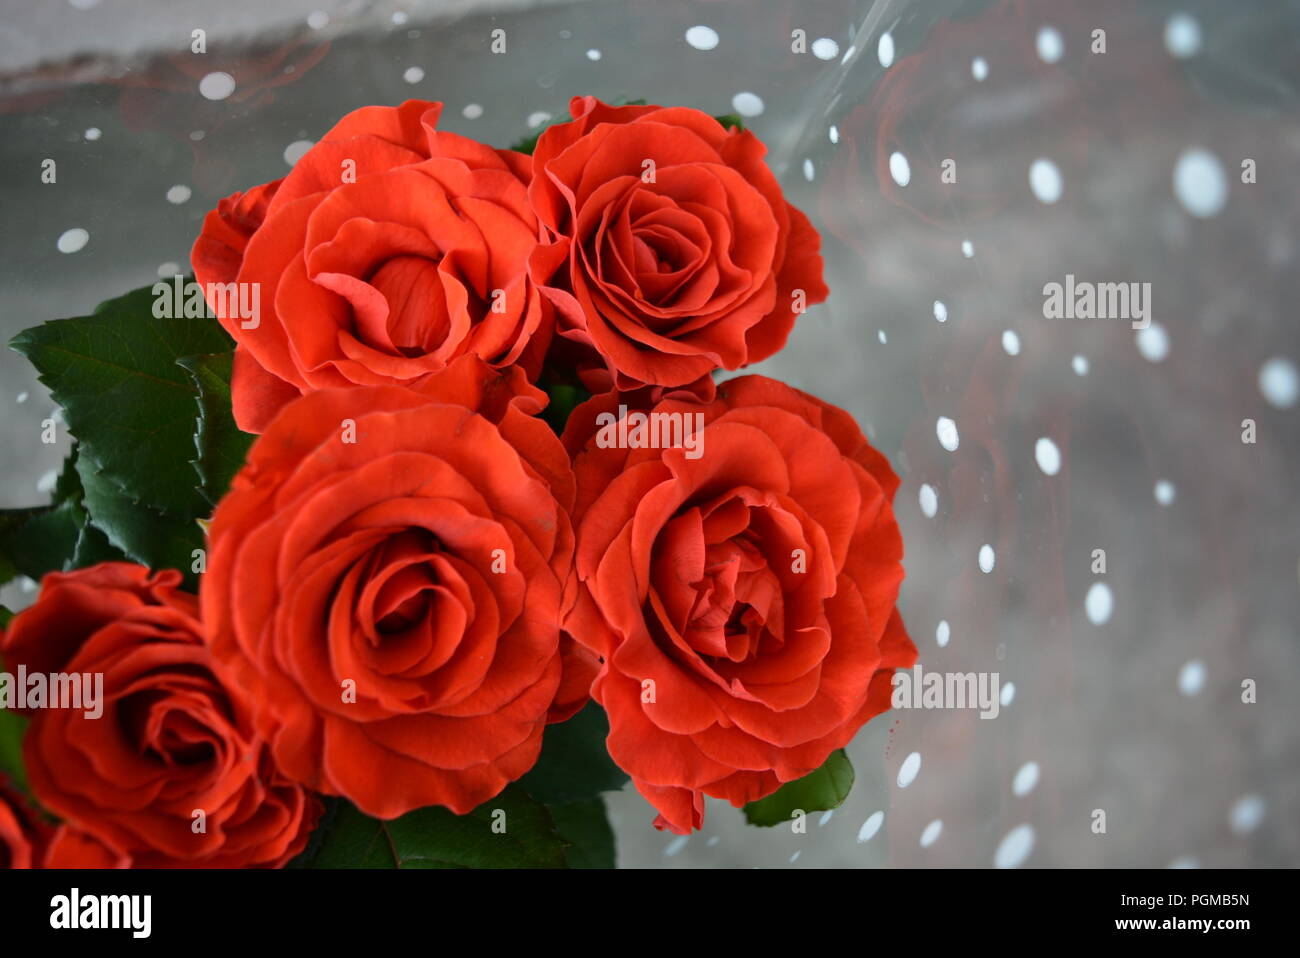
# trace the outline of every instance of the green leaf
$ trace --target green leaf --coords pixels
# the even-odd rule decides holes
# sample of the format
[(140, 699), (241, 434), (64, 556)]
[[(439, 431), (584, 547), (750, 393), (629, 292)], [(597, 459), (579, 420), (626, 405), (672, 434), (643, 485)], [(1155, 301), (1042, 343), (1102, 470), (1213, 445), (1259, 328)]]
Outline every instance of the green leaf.
[(84, 491), (84, 502), (92, 523), (104, 536), (108, 544), (132, 560), (155, 569), (177, 569), (183, 573), (189, 586), (194, 588), (195, 580), (192, 572), (193, 550), (204, 548), (204, 535), (197, 521), (163, 513), (133, 499), (111, 481), (90, 457), (82, 452), (77, 459), (77, 469)]
[(570, 415), (575, 407), (590, 398), (590, 393), (580, 385), (557, 383), (547, 387), (549, 401), (541, 416), (557, 435), (562, 435)]
[(11, 536), (15, 536), (22, 527), (31, 519), (46, 512), (48, 508), (36, 507), (34, 508), (8, 509), (0, 511), (0, 585), (10, 581), (23, 572), (19, 565), (18, 550), (9, 544)]
[(321, 849), (326, 838), (332, 834), (334, 824), (341, 808), (349, 804), (337, 797), (321, 795), (317, 797), (323, 806), (324, 810), (303, 851), (286, 864), (285, 868), (294, 869), (311, 868)]
[(848, 795), (854, 782), (853, 769), (844, 749), (832, 753), (822, 766), (805, 777), (787, 783), (770, 796), (743, 806), (749, 824), (767, 827), (788, 823), (796, 810), (808, 812), (828, 810), (838, 807)]
[(63, 410), (70, 433), (79, 440), (82, 455), (93, 460), (104, 477), (128, 497), (153, 509), (189, 519), (208, 512), (208, 505), (195, 487), (190, 461), (193, 457), (197, 390), (189, 374), (175, 362), (181, 357), (230, 351), (231, 340), (215, 321), (206, 317), (155, 318), (152, 287), (145, 287), (101, 304), (92, 316), (52, 321), (19, 333), (9, 344), (29, 359)]
[(616, 863), (614, 835), (609, 823), (603, 798), (597, 798), (566, 804), (548, 806), (548, 810), (560, 835), (571, 844), (565, 849), (565, 856), (569, 869), (613, 869)]
[(38, 581), (47, 572), (61, 570), (70, 566), (81, 530), (86, 520), (85, 512), (77, 500), (69, 500), (57, 505), (31, 509), (7, 510), (0, 514), (0, 553), (3, 557), (3, 571), (9, 574), (6, 582), (16, 572)]
[(557, 831), (549, 810), (515, 786), (511, 786), (467, 815), (458, 816), (445, 809), (434, 807), (417, 810), (389, 822), (371, 818), (342, 802), (309, 868), (565, 868), (567, 843)]
[(22, 790), (27, 791), (27, 783), (22, 758), (22, 738), (28, 722), (26, 718), (6, 709), (0, 708), (0, 777), (7, 776)]
[(75, 445), (65, 461), (55, 486), (52, 503), (45, 506), (0, 511), (0, 583), (20, 573), (38, 581), (47, 572), (80, 568), (103, 561), (118, 560), (126, 557), (111, 545), (102, 533), (91, 525), (83, 502), (84, 494), (77, 470), (78, 450)]
[(233, 351), (199, 356), (184, 357), (176, 360), (189, 374), (198, 392), (197, 400), (199, 412), (197, 430), (194, 437), (196, 456), (192, 461), (200, 479), (200, 490), (211, 504), (215, 505), (228, 489), (235, 473), (244, 465), (247, 452), (255, 437), (238, 429), (232, 415), (231, 379)]
[(69, 501), (80, 501), (82, 497), (82, 490), (80, 480), (75, 467), (76, 458), (78, 449), (75, 443), (69, 453), (65, 458), (56, 481), (52, 496), (52, 504), (56, 505)]
[[(22, 756), (22, 737), (28, 723), (27, 719), (7, 709), (0, 708), (0, 779), (6, 775), (25, 792), (27, 785)], [(4, 669), (3, 661), (0, 661), (0, 672)], [(8, 620), (3, 625), (8, 626)]]
[[(229, 415), (228, 374), (231, 339), (208, 317), (159, 318), (153, 315), (153, 289), (146, 287), (100, 305), (92, 316), (50, 322), (19, 334), (10, 344), (29, 358), (63, 410), (69, 431), (78, 439), (77, 450), (56, 487), (55, 506), (0, 539), (0, 550), (18, 570), (31, 575), (30, 568), (72, 568), (123, 556), (155, 568), (174, 567), (190, 576), (193, 550), (205, 544), (196, 519), (209, 513), (235, 455), (241, 434), (219, 418)], [(221, 354), (226, 353), (224, 382)]]
[(109, 561), (123, 561), (127, 559), (126, 555), (111, 544), (103, 532), (91, 523), (87, 515), (87, 520), (81, 529), (72, 558), (65, 568), (78, 569)]
[(536, 766), (517, 783), (533, 798), (549, 805), (588, 800), (605, 791), (617, 790), (627, 782), (629, 776), (610, 760), (605, 741), (610, 731), (605, 713), (596, 702), (589, 702), (579, 713), (565, 722), (546, 728), (542, 751)]
[(6, 709), (0, 708), (0, 776), (7, 776), (20, 788), (26, 792), (27, 784), (22, 758), (22, 738), (28, 722), (26, 718)]
[(713, 117), (720, 125), (729, 130), (734, 129), (744, 131), (745, 127), (743, 120), (738, 114), (726, 114)]

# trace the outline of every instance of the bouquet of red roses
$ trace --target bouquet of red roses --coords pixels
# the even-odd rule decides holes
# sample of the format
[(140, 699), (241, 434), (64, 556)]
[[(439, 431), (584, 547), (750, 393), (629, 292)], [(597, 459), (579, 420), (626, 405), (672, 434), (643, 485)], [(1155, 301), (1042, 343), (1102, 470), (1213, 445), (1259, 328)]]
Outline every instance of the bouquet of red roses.
[(193, 274), (105, 302), (91, 315), (29, 328), (11, 343), (36, 366), (76, 440), (48, 506), (0, 512), (0, 572), (41, 579), (35, 604), (5, 619), (0, 645), (0, 865), (60, 867), (191, 867), (612, 866), (615, 854), (601, 794), (630, 781), (657, 811), (656, 826), (685, 834), (701, 825), (706, 794), (744, 807), (751, 823), (769, 825), (840, 804), (854, 778), (842, 747), (890, 702), (891, 675), (917, 656), (896, 609), (903, 545), (890, 505), (899, 480), (846, 412), (765, 376), (713, 377), (776, 354), (807, 307), (826, 298), (817, 231), (784, 197), (758, 139), (733, 116), (577, 97), (570, 118), (507, 150), (438, 129), (439, 103), (363, 108), (343, 118), (280, 179), (225, 198), (207, 217), (192, 253)]

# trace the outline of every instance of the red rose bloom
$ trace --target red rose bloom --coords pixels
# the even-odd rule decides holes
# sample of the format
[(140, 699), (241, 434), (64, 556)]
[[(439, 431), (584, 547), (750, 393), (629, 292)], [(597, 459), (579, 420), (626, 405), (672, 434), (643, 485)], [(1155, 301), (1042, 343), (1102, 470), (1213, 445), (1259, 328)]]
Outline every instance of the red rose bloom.
[(313, 392), (286, 406), (260, 437), (209, 524), (210, 553), (200, 597), (215, 652), (236, 684), (254, 693), (258, 720), (281, 769), (319, 791), (346, 797), (368, 814), (387, 819), (435, 803), (465, 814), (524, 774), (537, 761), (546, 720), (571, 714), (587, 699), (587, 683), (575, 672), (561, 688), (560, 622), (573, 545), (569, 515), (574, 489), (569, 457), (547, 425), (534, 416), (545, 400), (516, 367), (501, 375), (468, 356), (417, 388), (371, 387)]
[(280, 867), (302, 850), (320, 812), (315, 799), (279, 778), (246, 721), (246, 704), (213, 676), (211, 654), (202, 641), (197, 599), (179, 589), (181, 574), (171, 570), (151, 574), (140, 566), (116, 562), (44, 577), (38, 601), (15, 617), (0, 643), (8, 667), (37, 672), (102, 674), (102, 716), (91, 718), (83, 708), (36, 709), (24, 738), (24, 760), (33, 795), (48, 810), (139, 867)]
[(732, 369), (766, 358), (782, 347), (801, 308), (825, 299), (818, 235), (805, 216), (785, 201), (776, 179), (763, 160), (766, 148), (751, 132), (724, 128), (717, 120), (695, 109), (608, 105), (592, 97), (576, 97), (569, 106), (573, 121), (549, 127), (537, 141), (529, 198), (567, 260), (567, 274), (551, 280), (569, 289), (581, 307), (580, 322), (561, 324), (564, 336), (595, 348), (620, 390), (646, 385), (683, 386), (720, 367)]
[(209, 214), (191, 255), (196, 278), (202, 285), (239, 282), (249, 307), (256, 287), (260, 315), (246, 319), (223, 297), (209, 294), (209, 303), (237, 344), (232, 390), (235, 419), (244, 431), (260, 432), (280, 406), (299, 393), (342, 385), (414, 384), (461, 355), (474, 354), (497, 366), (519, 363), (535, 376), (554, 328), (550, 296), (530, 280), (534, 253), (542, 272), (553, 271), (556, 251), (539, 246), (540, 228), (527, 200), (528, 158), (519, 153), (493, 149), (435, 127), (442, 104), (412, 100), (397, 108), (367, 107), (347, 115), (297, 162), (285, 179), (230, 198)]
[(0, 869), (28, 869), (36, 866), (40, 862), (50, 829), (42, 822), (21, 795), (6, 785), (4, 778), (0, 775)]
[(608, 752), (661, 814), (655, 824), (683, 834), (702, 824), (703, 793), (744, 805), (817, 768), (869, 719), (889, 707), (892, 670), (912, 665), (917, 655), (894, 605), (903, 574), (901, 537), (890, 506), (898, 481), (883, 457), (870, 446), (847, 413), (771, 379), (751, 375), (719, 386), (716, 401), (705, 405), (665, 399), (650, 412), (703, 418), (697, 456), (682, 448), (615, 448), (612, 426), (597, 432), (595, 418), (626, 400), (616, 395), (600, 396), (575, 410), (565, 440), (581, 450), (576, 457), (577, 602), (565, 625), (576, 638), (604, 660), (591, 692), (609, 714)]
[(47, 869), (123, 869), (132, 867), (131, 858), (111, 848), (102, 841), (89, 833), (62, 824), (57, 830), (48, 845), (42, 866)]

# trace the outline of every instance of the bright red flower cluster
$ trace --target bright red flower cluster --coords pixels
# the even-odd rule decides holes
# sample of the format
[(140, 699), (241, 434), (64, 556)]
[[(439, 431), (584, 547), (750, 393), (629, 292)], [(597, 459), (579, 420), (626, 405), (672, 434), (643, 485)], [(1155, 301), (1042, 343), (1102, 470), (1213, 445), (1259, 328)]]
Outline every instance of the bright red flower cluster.
[[(236, 344), (232, 389), (235, 421), (260, 437), (208, 525), (208, 559), (198, 598), (179, 591), (180, 575), (115, 563), (45, 578), (38, 603), (16, 617), (0, 643), (7, 664), (104, 673), (110, 722), (56, 712), (36, 715), (24, 743), (34, 797), (64, 822), (56, 833), (16, 802), (0, 802), (0, 832), (11, 864), (281, 865), (301, 849), (320, 812), (314, 793), (342, 796), (378, 818), (436, 804), (465, 814), (534, 766), (546, 728), (595, 699), (609, 715), (608, 751), (674, 832), (700, 827), (705, 794), (743, 805), (815, 769), (889, 703), (889, 675), (916, 657), (895, 607), (903, 546), (890, 504), (899, 480), (845, 412), (774, 380), (752, 375), (715, 385), (712, 377), (778, 352), (805, 307), (826, 298), (817, 231), (784, 198), (756, 137), (691, 108), (608, 105), (586, 96), (572, 100), (572, 120), (543, 131), (531, 157), (437, 129), (440, 103), (364, 108), (345, 117), (280, 180), (225, 199), (208, 216), (192, 254), (196, 279), (207, 288), (244, 283), (259, 290), (260, 314), (251, 318), (217, 296), (210, 303)], [(561, 439), (541, 415), (557, 384), (594, 394), (570, 412)]]

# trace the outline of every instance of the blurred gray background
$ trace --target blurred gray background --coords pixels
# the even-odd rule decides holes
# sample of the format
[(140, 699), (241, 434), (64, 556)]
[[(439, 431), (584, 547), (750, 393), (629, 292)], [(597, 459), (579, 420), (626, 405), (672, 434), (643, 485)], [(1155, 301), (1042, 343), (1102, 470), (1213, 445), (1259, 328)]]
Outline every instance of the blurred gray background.
[[(812, 818), (807, 833), (744, 827), (739, 811), (711, 801), (703, 831), (685, 840), (651, 829), (652, 810), (630, 788), (610, 799), (622, 866), (1294, 866), (1300, 863), (1300, 539), (1297, 535), (1300, 195), (1300, 5), (1294, 2), (1119, 0), (747, 0), (592, 0), (585, 2), (246, 0), (0, 0), (0, 335), (89, 310), (106, 298), (184, 269), (202, 217), (224, 194), (282, 175), (295, 155), (349, 109), (417, 97), (446, 101), (443, 127), (507, 146), (583, 92), (744, 113), (794, 201), (822, 231), (832, 298), (803, 317), (786, 350), (759, 368), (852, 411), (904, 479), (896, 505), (908, 551), (901, 607), (927, 670), (998, 672), (1004, 705), (991, 721), (971, 711), (894, 711), (869, 724), (850, 747), (858, 782), (842, 809)], [(40, 444), (40, 423), (54, 408), (20, 355), (0, 352), (0, 507), (40, 503), (67, 448)], [(1151, 283), (1152, 328), (1136, 333), (1124, 319), (1045, 319), (1042, 287), (1070, 275), (1085, 281)], [(29, 581), (0, 593), (11, 608), (31, 600)], [(507, 30), (507, 54), (488, 52), (492, 29)], [(40, 183), (44, 158), (58, 161), (57, 184)], [(207, 54), (190, 53), (192, 30), (206, 30)], [(1106, 550), (1106, 573), (1093, 573), (1093, 550)], [(204, 77), (227, 73), (234, 90)]]

